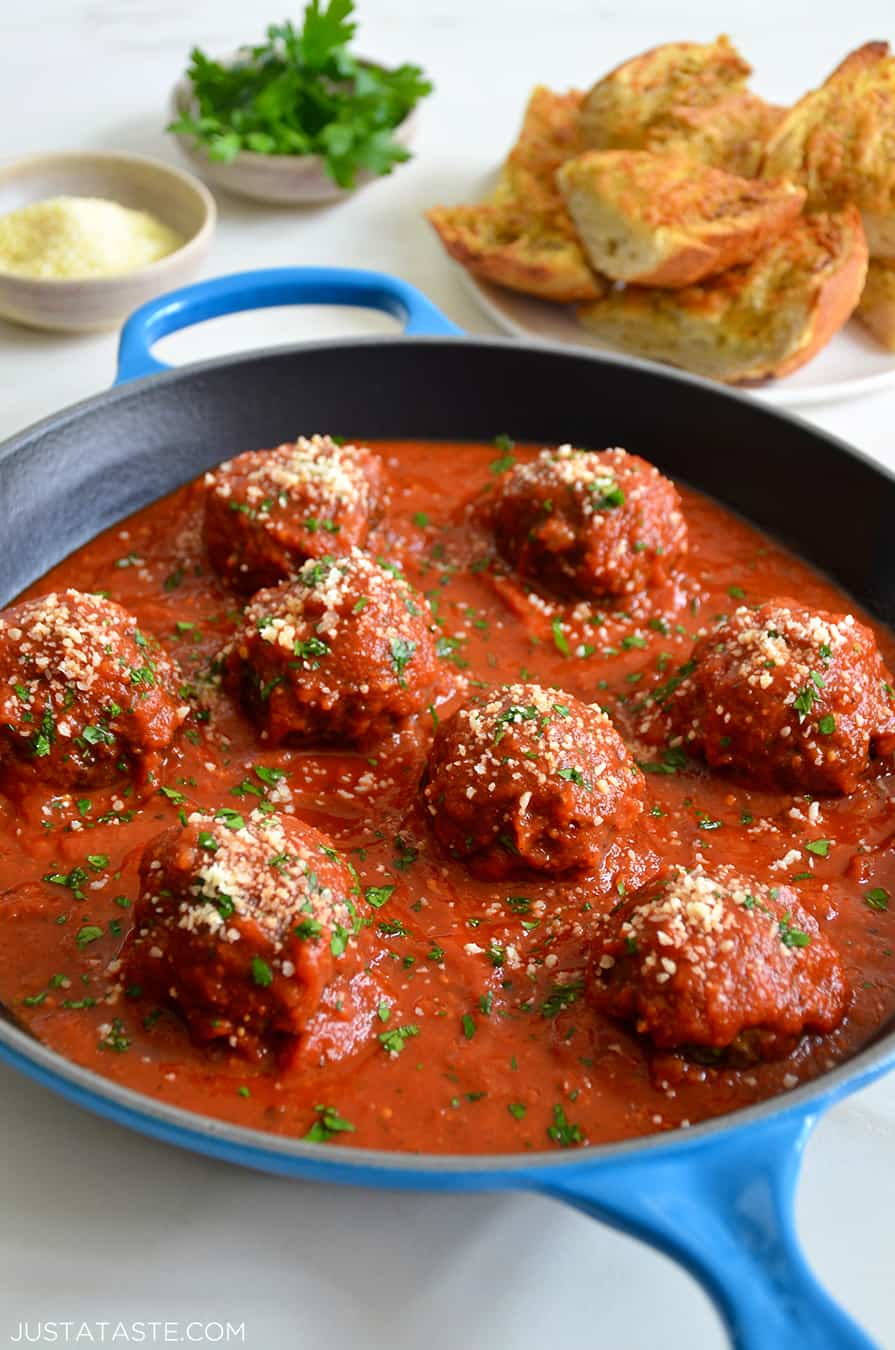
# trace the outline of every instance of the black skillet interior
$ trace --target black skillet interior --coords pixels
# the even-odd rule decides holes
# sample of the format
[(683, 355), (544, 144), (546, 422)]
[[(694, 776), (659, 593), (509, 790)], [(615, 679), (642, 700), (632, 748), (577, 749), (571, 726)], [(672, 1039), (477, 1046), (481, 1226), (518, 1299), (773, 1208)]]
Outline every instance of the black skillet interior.
[(26, 585), (102, 529), (232, 454), (318, 430), (371, 439), (483, 440), (503, 431), (520, 440), (590, 446), (622, 445), (731, 506), (835, 578), (883, 621), (895, 622), (895, 550), (891, 544), (895, 505), (895, 478), (807, 425), (688, 377), (606, 357), (493, 340), (398, 339), (391, 341), (340, 342), (218, 360), (112, 390), (43, 422), (0, 447), (0, 522), (4, 543), (0, 560), (0, 603), (7, 603)]

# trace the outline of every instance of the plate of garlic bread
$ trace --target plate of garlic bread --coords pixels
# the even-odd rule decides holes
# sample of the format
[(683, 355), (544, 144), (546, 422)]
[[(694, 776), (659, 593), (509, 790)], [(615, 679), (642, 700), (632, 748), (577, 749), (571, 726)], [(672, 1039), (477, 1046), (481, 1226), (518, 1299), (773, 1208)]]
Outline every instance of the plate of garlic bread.
[(672, 43), (635, 57), (596, 82), (589, 92), (533, 89), (517, 139), (496, 176), (470, 204), (434, 207), (426, 214), (448, 255), (458, 262), (481, 306), (504, 329), (520, 336), (620, 351), (749, 388), (769, 401), (793, 406), (862, 394), (895, 381), (895, 60), (885, 42), (869, 42), (845, 58), (823, 84), (787, 109), (768, 103), (746, 86), (752, 70), (725, 36), (710, 44)]

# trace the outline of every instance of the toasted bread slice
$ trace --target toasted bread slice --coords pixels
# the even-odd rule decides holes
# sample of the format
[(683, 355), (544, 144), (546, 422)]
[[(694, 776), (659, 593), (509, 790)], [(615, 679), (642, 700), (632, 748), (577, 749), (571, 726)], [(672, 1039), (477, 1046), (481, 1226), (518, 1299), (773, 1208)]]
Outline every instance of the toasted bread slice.
[(651, 153), (647, 151), (590, 151), (566, 162), (558, 171), (557, 180), (586, 253), (594, 268), (612, 279), (642, 285), (681, 288), (751, 260), (790, 226), (801, 211), (805, 190), (783, 182), (776, 184), (745, 179), (696, 162), (683, 155)]
[(476, 275), (501, 286), (540, 298), (564, 303), (598, 298), (606, 290), (606, 282), (593, 274), (578, 243), (558, 231), (550, 220), (513, 206), (490, 204), (434, 208), (426, 213), (449, 255)]
[(872, 259), (869, 265), (865, 286), (856, 311), (857, 315), (881, 345), (890, 351), (895, 352), (895, 263)]
[(850, 54), (821, 87), (806, 95), (791, 109), (769, 141), (761, 172), (767, 178), (785, 177), (806, 187), (808, 210), (829, 210), (853, 202), (864, 214), (871, 255), (895, 257), (895, 62), (886, 43), (872, 42)]
[(530, 95), (518, 137), (502, 167), (493, 200), (497, 204), (521, 207), (544, 216), (555, 215), (559, 231), (573, 237), (574, 233), (555, 182), (555, 172), (564, 161), (577, 153), (580, 148), (578, 122), (583, 93), (576, 90), (558, 93), (543, 86), (536, 86)]
[(867, 271), (867, 248), (859, 211), (849, 206), (840, 212), (800, 217), (788, 231), (748, 266), (737, 268), (705, 284), (675, 291), (629, 287), (579, 309), (580, 322), (609, 345), (727, 382), (753, 381), (789, 374), (810, 360), (848, 319), (860, 297)]
[(768, 103), (757, 95), (746, 91), (734, 93), (707, 107), (678, 106), (670, 109), (647, 130), (644, 147), (657, 152), (683, 153), (700, 162), (749, 178), (758, 176), (768, 141), (787, 110)]
[(724, 35), (711, 44), (673, 43), (652, 49), (624, 63), (597, 82), (586, 96), (581, 108), (580, 131), (583, 147), (597, 149), (644, 148), (651, 129), (673, 109), (684, 106), (693, 108), (709, 106), (742, 89), (752, 70)]

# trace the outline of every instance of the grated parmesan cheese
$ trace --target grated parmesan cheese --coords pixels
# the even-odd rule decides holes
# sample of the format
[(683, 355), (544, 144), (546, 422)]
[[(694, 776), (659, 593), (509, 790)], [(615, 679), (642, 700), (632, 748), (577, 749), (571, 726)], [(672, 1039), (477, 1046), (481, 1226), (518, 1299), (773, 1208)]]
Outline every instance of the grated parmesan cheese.
[(0, 272), (39, 279), (72, 279), (108, 276), (134, 271), (169, 255), (185, 243), (182, 236), (151, 214), (127, 208), (115, 202), (100, 198), (61, 196), (29, 204), (0, 217)]

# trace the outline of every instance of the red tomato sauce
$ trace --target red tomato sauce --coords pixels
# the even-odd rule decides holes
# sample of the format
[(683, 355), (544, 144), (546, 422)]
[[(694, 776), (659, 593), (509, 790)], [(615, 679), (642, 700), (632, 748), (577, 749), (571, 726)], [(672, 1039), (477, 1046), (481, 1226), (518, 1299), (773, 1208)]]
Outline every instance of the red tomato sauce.
[[(0, 797), (0, 864), (4, 880), (0, 999), (38, 1039), (75, 1062), (167, 1103), (282, 1135), (320, 1137), (373, 1148), (452, 1153), (525, 1150), (616, 1140), (691, 1124), (780, 1093), (827, 1070), (864, 1044), (895, 1009), (895, 961), (886, 893), (895, 892), (893, 780), (871, 778), (849, 797), (824, 799), (811, 819), (805, 796), (759, 791), (637, 743), (633, 705), (687, 658), (698, 629), (737, 605), (784, 594), (829, 611), (855, 609), (836, 586), (723, 507), (683, 487), (691, 550), (683, 573), (651, 595), (579, 607), (528, 596), (496, 562), (493, 543), (464, 507), (494, 482), (503, 453), (481, 444), (380, 443), (392, 484), (390, 507), (367, 547), (394, 563), (433, 601), (446, 673), (466, 676), (470, 689), (532, 678), (606, 707), (647, 775), (648, 803), (635, 841), (639, 862), (625, 875), (612, 866), (576, 881), (480, 882), (438, 851), (417, 794), (432, 726), (430, 715), (368, 753), (264, 748), (243, 712), (207, 680), (208, 666), (237, 623), (243, 605), (217, 581), (204, 556), (201, 534), (203, 487), (190, 484), (100, 536), (32, 586), (29, 596), (68, 586), (107, 592), (176, 657), (195, 704), (155, 791), (142, 801), (126, 784), (72, 795), (37, 792), (15, 801)], [(185, 810), (228, 807), (246, 812), (273, 793), (275, 805), (328, 832), (357, 868), (366, 896), (360, 973), (335, 979), (292, 1067), (193, 1045), (177, 1015), (136, 997), (105, 1003), (133, 913), (141, 848)], [(587, 939), (595, 918), (664, 862), (699, 860), (794, 883), (805, 907), (839, 948), (854, 992), (844, 1025), (827, 1037), (807, 1036), (787, 1059), (738, 1068), (654, 1052), (628, 1028), (595, 1013), (582, 989)], [(888, 663), (895, 654), (891, 633), (873, 624)], [(286, 772), (277, 788), (256, 773), (258, 765)], [(442, 719), (462, 696), (457, 692), (436, 709)]]

